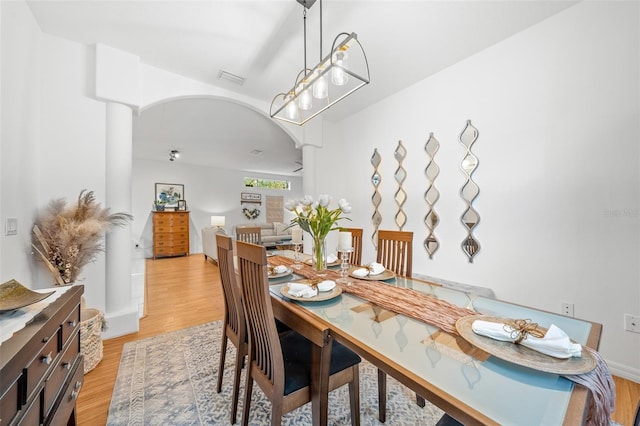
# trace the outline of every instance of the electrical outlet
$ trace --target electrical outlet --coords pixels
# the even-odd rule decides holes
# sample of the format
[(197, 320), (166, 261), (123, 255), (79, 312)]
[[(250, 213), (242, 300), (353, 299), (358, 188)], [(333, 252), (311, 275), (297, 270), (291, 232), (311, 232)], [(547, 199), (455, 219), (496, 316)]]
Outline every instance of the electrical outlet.
[(565, 315), (566, 316), (574, 317), (574, 304), (570, 303), (562, 303), (561, 306), (561, 314)]
[(624, 317), (624, 329), (628, 331), (639, 333), (640, 333), (640, 316), (633, 315), (629, 314), (625, 314)]

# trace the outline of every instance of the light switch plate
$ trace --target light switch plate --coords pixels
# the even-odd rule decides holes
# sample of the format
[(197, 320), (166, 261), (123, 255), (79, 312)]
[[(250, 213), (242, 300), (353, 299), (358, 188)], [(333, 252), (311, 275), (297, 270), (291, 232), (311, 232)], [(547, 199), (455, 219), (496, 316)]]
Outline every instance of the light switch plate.
[(12, 235), (17, 235), (18, 226), (17, 225), (17, 218), (7, 218), (6, 221), (5, 231), (5, 235), (9, 236)]

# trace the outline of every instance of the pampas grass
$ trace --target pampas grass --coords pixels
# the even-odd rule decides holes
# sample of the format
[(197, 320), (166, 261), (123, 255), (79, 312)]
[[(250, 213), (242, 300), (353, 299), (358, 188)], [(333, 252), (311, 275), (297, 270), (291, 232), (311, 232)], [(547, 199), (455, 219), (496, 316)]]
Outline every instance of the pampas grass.
[(76, 280), (80, 271), (87, 263), (94, 261), (99, 252), (104, 251), (103, 238), (106, 231), (114, 226), (122, 226), (134, 218), (129, 213), (110, 213), (109, 208), (103, 208), (95, 199), (93, 191), (81, 190), (76, 204), (68, 204), (65, 199), (55, 199), (49, 202), (47, 208), (36, 217), (32, 238), (32, 245), (38, 254), (38, 258), (43, 261), (54, 276), (58, 285), (68, 284)]

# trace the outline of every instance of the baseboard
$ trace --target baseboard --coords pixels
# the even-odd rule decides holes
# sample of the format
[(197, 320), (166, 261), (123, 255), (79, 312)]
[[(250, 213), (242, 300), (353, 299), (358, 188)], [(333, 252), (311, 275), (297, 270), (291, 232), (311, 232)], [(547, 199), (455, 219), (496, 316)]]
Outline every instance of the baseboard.
[(128, 309), (106, 314), (105, 315), (107, 326), (107, 330), (102, 333), (103, 339), (107, 339), (122, 336), (128, 334), (134, 333), (139, 331), (139, 310), (137, 304)]
[(626, 365), (610, 361), (606, 361), (610, 371), (614, 375), (640, 384), (640, 370), (635, 368), (630, 367)]

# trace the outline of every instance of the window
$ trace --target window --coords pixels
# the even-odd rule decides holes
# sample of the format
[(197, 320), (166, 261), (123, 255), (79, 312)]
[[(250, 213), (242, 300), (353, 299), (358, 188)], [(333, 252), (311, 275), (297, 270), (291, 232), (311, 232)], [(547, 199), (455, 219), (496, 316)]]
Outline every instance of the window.
[(248, 177), (244, 178), (245, 187), (260, 188), (272, 189), (287, 190), (291, 189), (291, 181), (281, 180), (263, 179)]

